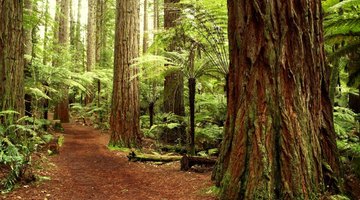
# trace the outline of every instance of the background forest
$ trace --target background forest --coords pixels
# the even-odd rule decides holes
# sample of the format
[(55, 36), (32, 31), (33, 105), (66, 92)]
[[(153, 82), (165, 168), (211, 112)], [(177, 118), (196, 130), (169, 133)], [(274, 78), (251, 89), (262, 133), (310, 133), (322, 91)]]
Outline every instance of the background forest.
[[(148, 141), (154, 141), (155, 149), (161, 151), (170, 151), (205, 157), (217, 156), (223, 136), (226, 117), (228, 98), (229, 58), (228, 22), (227, 0), (142, 0), (138, 8), (139, 16), (135, 24), (117, 24), (116, 0), (23, 0), (24, 68), (23, 72), (24, 80), (24, 113), (6, 106), (5, 98), (19, 98), (1, 92), (0, 122), (0, 174), (2, 191), (10, 191), (32, 166), (32, 155), (45, 147), (54, 140), (53, 130), (62, 131), (61, 123), (73, 121), (102, 130), (111, 130), (110, 148), (137, 148)], [(349, 191), (353, 190), (354, 180), (360, 179), (360, 96), (360, 0), (324, 0), (322, 4), (324, 12), (324, 33), (327, 69), (331, 71), (330, 92), (338, 148), (345, 177), (343, 181)], [(134, 42), (132, 46), (140, 53), (118, 58), (113, 50), (121, 52), (121, 48), (116, 46), (125, 38), (116, 32), (116, 26), (135, 27), (136, 32), (129, 31), (128, 35)], [(114, 107), (123, 105), (139, 106), (140, 123), (134, 127), (118, 123), (125, 120), (113, 116), (124, 116)], [(139, 91), (128, 94), (115, 89), (114, 84), (121, 80), (122, 74), (127, 74), (125, 78), (137, 82)], [(139, 134), (128, 138), (118, 135), (119, 126), (128, 127), (130, 133), (139, 128)], [(114, 64), (127, 59), (128, 68), (114, 69)], [(134, 104), (127, 95), (139, 99), (139, 105)], [(113, 103), (120, 99), (128, 99), (126, 102)], [(125, 111), (127, 117), (130, 111)]]

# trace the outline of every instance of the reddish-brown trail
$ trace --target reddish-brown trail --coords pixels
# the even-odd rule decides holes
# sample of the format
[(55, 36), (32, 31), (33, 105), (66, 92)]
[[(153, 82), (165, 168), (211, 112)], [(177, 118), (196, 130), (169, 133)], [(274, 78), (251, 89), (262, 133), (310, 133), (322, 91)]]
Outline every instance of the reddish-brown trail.
[(108, 135), (100, 132), (91, 128), (73, 124), (64, 124), (65, 131), (64, 134), (65, 140), (64, 144), (60, 149), (60, 154), (49, 157), (49, 161), (55, 165), (49, 171), (50, 180), (39, 183), (31, 184), (27, 186), (22, 186), (13, 192), (1, 197), (4, 199), (26, 199), (86, 200), (115, 200), (119, 199), (136, 200), (185, 199), (205, 199), (214, 199), (216, 198), (204, 195), (204, 190), (212, 185), (210, 178), (210, 172), (205, 173), (183, 172), (179, 170), (179, 163), (170, 164), (158, 166), (149, 164), (128, 162), (125, 153), (109, 151), (107, 147), (108, 139)]

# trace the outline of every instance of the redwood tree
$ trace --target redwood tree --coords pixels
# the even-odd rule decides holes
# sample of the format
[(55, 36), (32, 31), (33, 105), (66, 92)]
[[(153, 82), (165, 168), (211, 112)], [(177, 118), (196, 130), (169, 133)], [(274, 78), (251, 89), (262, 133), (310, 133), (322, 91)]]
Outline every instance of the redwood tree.
[[(164, 87), (164, 112), (171, 112), (177, 115), (185, 116), (184, 97), (184, 86), (183, 75), (180, 70), (176, 70), (167, 74), (165, 78)], [(179, 17), (179, 11), (176, 7), (175, 4), (179, 2), (179, 0), (164, 0), (164, 28), (167, 29), (172, 28), (176, 26), (176, 21)], [(168, 51), (174, 51), (176, 47), (176, 40), (180, 39), (175, 37), (173, 43), (169, 45)]]
[(116, 0), (117, 14), (116, 19), (115, 42), (114, 67), (114, 75), (112, 103), (110, 122), (111, 132), (110, 144), (130, 147), (137, 146), (141, 143), (140, 125), (139, 127), (140, 118), (140, 114), (138, 82), (137, 78), (132, 77), (137, 73), (137, 69), (132, 66), (134, 58), (138, 57), (139, 51), (139, 42), (140, 38), (139, 29), (139, 0)]
[[(69, 0), (61, 0), (60, 5), (60, 12), (58, 16), (59, 20), (58, 42), (59, 46), (58, 50), (60, 54), (68, 50), (69, 42), (69, 13), (70, 7)], [(63, 92), (64, 95), (62, 99), (55, 108), (54, 117), (59, 119), (62, 123), (68, 123), (70, 120), (69, 109), (68, 105), (69, 107), (68, 89), (66, 88), (62, 88)], [(57, 60), (56, 65), (57, 65), (61, 64)]]
[[(24, 115), (24, 48), (23, 41), (24, 43), (23, 32), (23, 9), (21, 1), (0, 0), (0, 17), (1, 21), (0, 26), (0, 111), (11, 110), (19, 112), (21, 117)], [(6, 117), (0, 117), (0, 124), (7, 124), (20, 116), (12, 116), (6, 115)]]
[(339, 170), (332, 117), (332, 110), (328, 91), (329, 83), (329, 74), (324, 61), (324, 55), (322, 21), (321, 0), (280, 1), (276, 0), (264, 1), (228, 0), (229, 18), (230, 67), (229, 72), (229, 100), (225, 133), (219, 160), (213, 174), (217, 184), (221, 186), (221, 199), (317, 199), (327, 189), (336, 190), (336, 178), (339, 174)]
[(95, 0), (88, 0), (88, 16), (87, 23), (88, 21), (87, 28), (87, 64), (86, 71), (93, 71), (91, 70), (95, 67), (96, 61), (96, 17), (97, 5), (97, 1)]

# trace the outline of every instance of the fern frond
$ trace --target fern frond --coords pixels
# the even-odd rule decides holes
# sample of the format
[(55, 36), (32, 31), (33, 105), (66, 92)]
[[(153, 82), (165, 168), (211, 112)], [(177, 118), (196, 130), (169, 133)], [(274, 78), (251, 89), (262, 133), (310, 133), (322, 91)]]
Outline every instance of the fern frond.
[(334, 12), (340, 9), (344, 9), (343, 10), (358, 8), (360, 4), (360, 0), (345, 0), (343, 1), (342, 1), (330, 7), (329, 7), (327, 11), (330, 12)]
[(360, 49), (360, 40), (358, 40), (356, 41), (351, 43), (344, 46), (332, 53), (328, 55), (328, 59), (331, 61), (342, 56), (344, 56), (349, 53), (354, 52)]

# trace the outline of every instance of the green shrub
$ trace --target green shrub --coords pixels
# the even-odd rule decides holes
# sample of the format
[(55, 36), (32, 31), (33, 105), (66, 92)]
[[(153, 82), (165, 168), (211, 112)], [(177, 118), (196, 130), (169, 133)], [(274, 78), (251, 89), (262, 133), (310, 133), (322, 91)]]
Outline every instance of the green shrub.
[[(44, 138), (40, 137), (43, 133), (42, 128), (44, 125), (44, 121), (31, 118), (27, 117), (24, 117), (15, 122), (9, 121), (6, 125), (2, 124), (0, 126), (0, 169), (2, 170), (2, 174), (6, 176), (1, 178), (0, 188), (5, 192), (11, 190), (19, 179), (24, 176), (26, 172), (31, 164), (31, 154), (36, 151), (39, 145), (46, 142), (46, 135)], [(0, 117), (6, 115), (10, 113), (9, 111), (0, 111)]]

